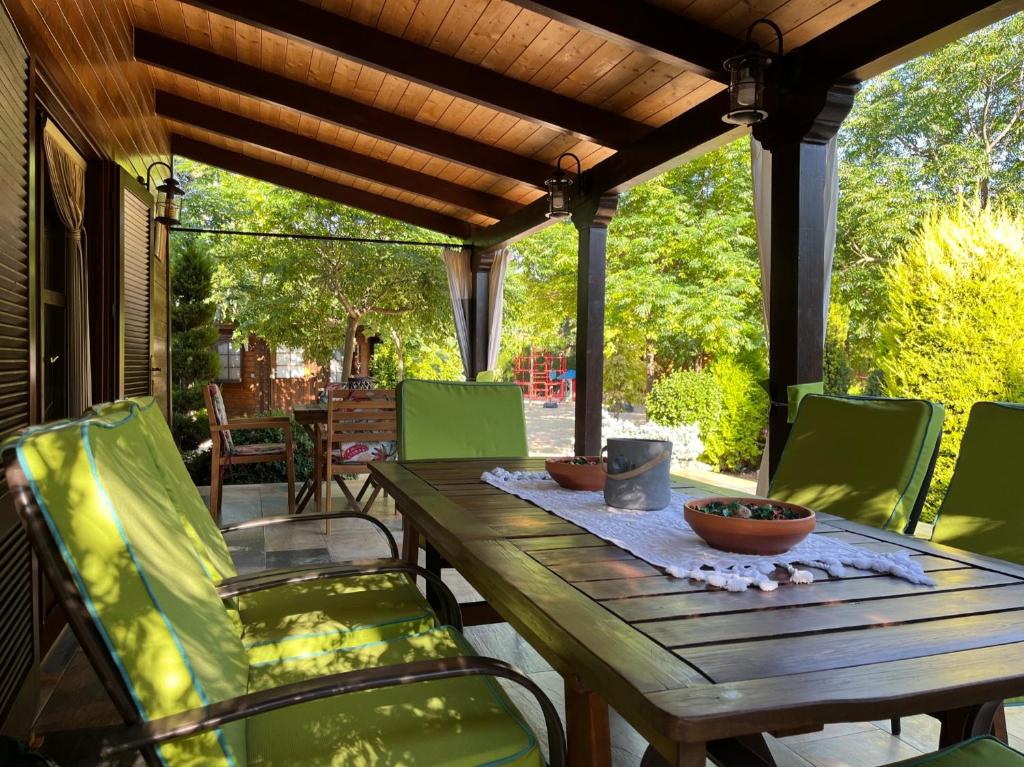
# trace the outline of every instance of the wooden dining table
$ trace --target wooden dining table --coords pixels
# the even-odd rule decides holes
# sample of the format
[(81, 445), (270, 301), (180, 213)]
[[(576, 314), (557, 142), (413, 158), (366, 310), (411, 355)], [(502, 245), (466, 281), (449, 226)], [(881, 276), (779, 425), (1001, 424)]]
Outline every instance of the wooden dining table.
[(312, 444), (313, 471), (304, 481), (297, 492), (296, 501), (296, 513), (302, 513), (311, 500), (316, 496), (316, 483), (315, 478), (323, 475), (320, 467), (321, 455), (317, 447), (320, 443), (320, 436), (321, 430), (326, 428), (327, 420), (327, 403), (315, 401), (307, 403), (301, 403), (293, 405), (293, 416), (296, 422), (306, 433)]
[[(738, 765), (774, 764), (762, 733), (789, 734), (814, 731), (829, 723), (877, 720), (930, 712), (942, 721), (941, 746), (1003, 726), (1001, 699), (1024, 694), (1024, 567), (819, 514), (816, 532), (876, 551), (907, 551), (935, 581), (935, 586), (916, 585), (889, 575), (854, 570), (841, 579), (815, 569), (813, 584), (782, 583), (776, 591), (729, 592), (668, 574), (568, 521), (481, 481), (481, 473), (499, 466), (511, 470), (541, 470), (542, 458), (404, 462), (371, 465), (371, 479), (393, 497), (406, 522), (402, 555), (415, 562), (422, 535), (564, 679), (570, 765), (611, 765), (608, 704), (652, 744), (643, 763), (703, 767), (707, 755)], [(689, 495), (731, 494), (719, 487), (676, 479), (675, 488)]]

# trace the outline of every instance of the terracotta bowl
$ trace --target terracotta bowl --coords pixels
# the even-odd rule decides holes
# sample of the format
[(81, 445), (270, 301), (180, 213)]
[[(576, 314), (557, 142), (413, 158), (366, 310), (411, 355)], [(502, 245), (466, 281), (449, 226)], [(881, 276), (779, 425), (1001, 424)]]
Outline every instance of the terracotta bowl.
[(589, 464), (574, 464), (569, 462), (574, 459), (570, 458), (547, 459), (545, 463), (545, 469), (561, 487), (572, 490), (595, 491), (604, 490), (606, 474), (597, 456), (588, 456)]
[[(734, 553), (764, 555), (780, 554), (787, 551), (805, 539), (815, 528), (816, 520), (813, 510), (790, 503), (761, 498), (721, 497), (706, 497), (687, 501), (684, 507), (684, 518), (691, 527), (706, 543), (717, 549)], [(728, 504), (734, 502), (772, 505), (806, 513), (802, 518), (784, 520), (762, 520), (721, 516), (703, 513), (700, 509), (714, 502)]]

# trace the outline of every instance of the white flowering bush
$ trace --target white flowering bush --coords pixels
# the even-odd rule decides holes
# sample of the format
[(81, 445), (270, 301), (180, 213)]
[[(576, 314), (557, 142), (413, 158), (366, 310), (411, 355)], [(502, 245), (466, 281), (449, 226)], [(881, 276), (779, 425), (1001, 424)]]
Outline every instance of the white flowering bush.
[(677, 426), (666, 426), (651, 422), (641, 424), (631, 421), (617, 418), (604, 409), (602, 415), (602, 433), (604, 438), (626, 438), (664, 440), (673, 443), (672, 458), (673, 465), (684, 468), (696, 461), (705, 450), (699, 434), (698, 424), (681, 424)]

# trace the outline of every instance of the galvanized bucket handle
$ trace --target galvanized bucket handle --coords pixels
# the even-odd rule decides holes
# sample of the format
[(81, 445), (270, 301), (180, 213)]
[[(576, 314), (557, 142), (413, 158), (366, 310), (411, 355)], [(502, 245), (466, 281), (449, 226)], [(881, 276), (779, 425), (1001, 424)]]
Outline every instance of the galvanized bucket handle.
[(625, 480), (637, 477), (645, 473), (656, 466), (670, 459), (671, 451), (664, 450), (658, 455), (639, 466), (631, 470), (625, 472), (614, 474), (608, 471), (609, 462), (604, 456), (608, 449), (607, 444), (600, 450), (600, 464), (609, 479), (618, 480)]

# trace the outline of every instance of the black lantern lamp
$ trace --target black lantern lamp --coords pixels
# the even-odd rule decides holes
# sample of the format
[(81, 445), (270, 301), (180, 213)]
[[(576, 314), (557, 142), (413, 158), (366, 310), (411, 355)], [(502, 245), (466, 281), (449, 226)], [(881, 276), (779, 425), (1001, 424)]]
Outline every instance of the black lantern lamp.
[[(179, 223), (180, 199), (184, 194), (184, 190), (174, 176), (172, 167), (163, 161), (157, 161), (149, 165), (145, 181), (146, 189), (150, 188), (153, 167), (164, 166), (171, 174), (155, 187), (155, 209), (154, 220), (166, 226), (174, 226)], [(143, 180), (140, 176), (138, 179), (141, 183)]]
[[(778, 25), (765, 17), (752, 23), (748, 28), (745, 42), (735, 54), (724, 62), (724, 67), (730, 74), (730, 83), (729, 87), (730, 103), (729, 111), (723, 116), (723, 121), (738, 125), (749, 125), (763, 121), (768, 115), (765, 105), (766, 73), (770, 65), (783, 57), (783, 34)], [(777, 59), (752, 41), (752, 31), (759, 23), (768, 26), (776, 33), (778, 45)]]
[(566, 220), (571, 218), (572, 186), (574, 182), (564, 171), (562, 167), (562, 160), (569, 157), (576, 163), (576, 177), (578, 178), (581, 172), (580, 158), (571, 153), (562, 153), (556, 161), (556, 170), (552, 177), (545, 181), (548, 191), (548, 201), (549, 207), (546, 216), (551, 219)]

